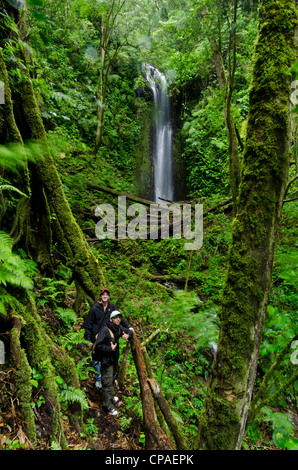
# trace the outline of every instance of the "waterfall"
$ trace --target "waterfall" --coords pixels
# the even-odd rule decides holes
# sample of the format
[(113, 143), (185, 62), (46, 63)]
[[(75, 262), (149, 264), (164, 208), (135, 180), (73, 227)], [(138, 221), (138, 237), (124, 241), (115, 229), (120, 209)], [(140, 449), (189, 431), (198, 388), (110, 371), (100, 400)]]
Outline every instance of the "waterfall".
[(154, 101), (154, 133), (153, 152), (154, 174), (154, 196), (155, 202), (164, 203), (160, 198), (172, 201), (174, 196), (173, 183), (172, 154), (172, 130), (171, 121), (170, 100), (168, 94), (168, 88), (166, 79), (164, 75), (152, 66), (145, 64), (144, 69), (145, 76), (153, 93)]

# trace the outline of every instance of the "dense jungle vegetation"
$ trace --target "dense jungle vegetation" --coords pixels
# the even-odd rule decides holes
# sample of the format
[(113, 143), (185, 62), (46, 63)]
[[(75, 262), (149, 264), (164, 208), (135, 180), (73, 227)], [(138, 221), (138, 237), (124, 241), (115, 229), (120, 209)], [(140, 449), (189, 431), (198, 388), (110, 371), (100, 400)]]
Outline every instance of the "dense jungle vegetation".
[[(298, 333), (297, 248), (298, 185), (297, 114), (297, 1), (291, 0), (76, 0), (1, 0), (0, 5), (0, 348), (0, 450), (99, 450), (190, 449), (297, 450)], [(150, 203), (152, 96), (141, 69), (144, 63), (152, 64), (167, 76), (171, 99), (176, 195), (176, 203), (204, 204), (203, 246), (198, 250), (185, 250), (185, 239), (97, 239), (95, 207), (102, 202), (117, 208), (117, 196), (126, 194), (128, 206), (134, 202)], [(94, 373), (83, 329), (89, 310), (104, 285), (112, 291), (111, 299), (135, 329), (134, 344), (121, 343), (120, 368), (117, 387), (120, 415), (110, 418), (101, 408), (101, 393), (94, 388)], [(156, 417), (151, 429), (144, 397), (150, 389), (146, 377), (158, 384), (160, 393), (154, 398)], [(143, 383), (137, 362), (141, 355), (146, 363)]]

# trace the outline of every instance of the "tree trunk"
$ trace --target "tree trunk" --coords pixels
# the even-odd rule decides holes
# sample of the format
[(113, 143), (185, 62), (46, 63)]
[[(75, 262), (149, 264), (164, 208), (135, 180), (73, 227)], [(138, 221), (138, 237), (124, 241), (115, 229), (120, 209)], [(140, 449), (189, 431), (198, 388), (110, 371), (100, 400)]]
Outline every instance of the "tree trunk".
[[(230, 51), (233, 55), (232, 65), (230, 66), (229, 79), (227, 79), (219, 44), (215, 39), (209, 36), (208, 38), (212, 51), (219, 87), (224, 92), (224, 115), (228, 141), (229, 163), (229, 167), (230, 185), (234, 210), (234, 215), (236, 215), (237, 209), (237, 199), (240, 181), (240, 165), (237, 135), (234, 120), (231, 111), (231, 101), (233, 89), (235, 66), (236, 48), (234, 35), (232, 42)], [(237, 1), (235, 4), (235, 10), (234, 25), (236, 25), (236, 21)]]
[(144, 359), (139, 343), (134, 334), (131, 341), (132, 352), (138, 375), (141, 392), (143, 415), (146, 439), (145, 444), (146, 450), (154, 450), (157, 445), (159, 450), (173, 450), (172, 442), (157, 423), (155, 414), (154, 401), (147, 379), (146, 365)]
[[(45, 131), (37, 104), (35, 99), (31, 81), (27, 74), (27, 79), (23, 80), (21, 84), (21, 93), (22, 107), (33, 138), (37, 140), (41, 147), (43, 157), (36, 160), (36, 170), (38, 177), (37, 184), (43, 186), (47, 202), (54, 213), (62, 229), (65, 240), (72, 253), (72, 259), (69, 263), (73, 270), (76, 282), (82, 287), (87, 296), (94, 300), (98, 295), (99, 284), (101, 283), (101, 273), (98, 265), (93, 255), (89, 249), (81, 231), (71, 211), (65, 196), (59, 175), (56, 168), (54, 160), (49, 150)], [(63, 244), (60, 248), (63, 253), (64, 249)]]
[(178, 423), (176, 419), (173, 415), (167, 401), (163, 395), (157, 382), (154, 378), (147, 378), (154, 397), (156, 400), (165, 418), (167, 424), (175, 440), (176, 444), (178, 450), (187, 450), (187, 444), (179, 428)]
[[(11, 142), (23, 144), (23, 140), (15, 120), (13, 109), (13, 104), (9, 84), (9, 79), (4, 60), (2, 51), (0, 48), (0, 80), (4, 83), (5, 97), (4, 103), (1, 105), (0, 122), (2, 122), (0, 134), (1, 142)], [(20, 183), (19, 188), (28, 197), (22, 197), (18, 203), (14, 223), (11, 229), (11, 235), (15, 244), (23, 237), (25, 241), (24, 246), (27, 246), (28, 230), (28, 217), (30, 204), (31, 192), (29, 174), (28, 168), (26, 164), (26, 156), (24, 150), (24, 160), (25, 164), (21, 171)]]
[[(73, 216), (64, 194), (60, 179), (47, 143), (46, 133), (35, 97), (29, 73), (26, 67), (27, 59), (18, 40), (17, 29), (6, 31), (2, 26), (0, 38), (5, 46), (8, 37), (14, 36), (14, 52), (22, 62), (21, 79), (15, 83), (14, 74), (17, 61), (8, 61), (6, 66), (4, 55), (0, 49), (0, 78), (5, 84), (5, 104), (0, 106), (0, 132), (4, 144), (19, 143), (26, 157), (27, 146), (22, 142), (29, 138), (37, 142), (41, 150), (41, 156), (36, 156), (36, 161), (27, 163), (26, 158), (23, 159), (24, 167), (16, 176), (19, 185), (28, 196), (24, 204), (22, 200), (18, 206), (19, 213), (11, 231), (22, 248), (28, 248), (21, 238), (25, 236), (29, 249), (27, 254), (33, 254), (41, 269), (47, 272), (54, 272), (51, 265), (53, 242), (57, 242), (59, 253), (63, 253), (66, 261), (72, 269), (78, 290), (92, 303), (97, 298), (101, 283), (102, 275), (95, 258), (84, 239), (83, 235)], [(46, 365), (42, 371), (42, 383), (48, 411), (50, 415), (52, 426), (50, 440), (57, 442), (62, 449), (68, 448), (64, 433), (62, 415), (60, 407), (58, 386), (55, 378), (58, 372), (67, 385), (78, 389), (79, 385), (75, 364), (61, 348), (58, 349), (44, 331), (32, 297), (25, 290), (18, 290), (14, 295), (18, 302), (18, 311), (11, 314), (13, 325), (10, 334), (12, 359), (15, 371), (17, 394), (24, 417), (24, 425), (28, 438), (33, 446), (37, 445), (34, 415), (30, 402), (32, 402), (32, 370)], [(25, 20), (25, 12), (16, 11), (5, 1), (0, 8), (5, 17), (9, 12), (11, 20), (15, 19), (21, 31)], [(83, 427), (81, 407), (76, 406), (73, 413), (77, 430)], [(14, 83), (13, 97), (10, 86), (10, 81)], [(6, 226), (10, 224), (10, 220), (5, 220)]]
[(225, 449), (240, 449), (245, 429), (255, 378), (260, 346), (270, 287), (275, 243), (288, 176), (290, 139), (289, 124), (289, 105), (291, 76), (289, 71), (295, 60), (295, 28), (297, 24), (297, 9), (296, 2), (292, 0), (262, 0), (260, 7), (259, 34), (255, 54), (255, 62), (250, 97), (250, 105), (242, 179), (239, 192), (238, 213), (233, 225), (227, 277), (224, 288), (220, 318), (221, 322), (218, 350), (212, 369), (211, 378), (204, 413), (201, 420), (199, 434), (199, 448), (212, 450)]
[(108, 73), (106, 70), (106, 46), (107, 48), (106, 39), (106, 25), (102, 14), (101, 43), (101, 66), (97, 90), (98, 105), (97, 116), (97, 125), (94, 152), (95, 157), (101, 144), (103, 132), (103, 127), (105, 108), (105, 103), (107, 82), (107, 77)]
[[(22, 68), (22, 78), (18, 85), (18, 99), (17, 103), (18, 111), (26, 123), (23, 129), (17, 127), (14, 117), (9, 83), (7, 79), (9, 75), (1, 53), (0, 58), (0, 72), (5, 84), (5, 94), (8, 98), (5, 104), (4, 109), (0, 108), (0, 112), (3, 116), (6, 138), (13, 138), (14, 142), (22, 142), (22, 140), (30, 138), (37, 142), (40, 147), (42, 156), (37, 157), (35, 163), (30, 163), (31, 173), (31, 181), (27, 167), (25, 172), (26, 192), (30, 195), (30, 190), (35, 197), (30, 199), (31, 207), (30, 227), (26, 228), (31, 237), (31, 251), (33, 246), (35, 250), (35, 256), (42, 270), (51, 274), (52, 270), (51, 263), (51, 254), (53, 241), (59, 242), (59, 252), (63, 253), (73, 271), (76, 284), (82, 289), (91, 304), (97, 298), (102, 280), (102, 274), (99, 266), (94, 256), (90, 250), (74, 217), (64, 194), (63, 187), (47, 142), (47, 138), (38, 106), (36, 101), (30, 76), (26, 67)], [(18, 217), (19, 228), (15, 224), (13, 230), (16, 234), (24, 232), (24, 221), (28, 219), (29, 207)], [(27, 58), (20, 46), (17, 52), (23, 64), (27, 64)], [(21, 29), (26, 20), (25, 13), (21, 18), (19, 12), (15, 13)], [(60, 227), (59, 233), (54, 233), (58, 226)], [(56, 217), (56, 223), (51, 222)], [(17, 42), (19, 38), (15, 32)], [(16, 235), (19, 239), (21, 235)]]

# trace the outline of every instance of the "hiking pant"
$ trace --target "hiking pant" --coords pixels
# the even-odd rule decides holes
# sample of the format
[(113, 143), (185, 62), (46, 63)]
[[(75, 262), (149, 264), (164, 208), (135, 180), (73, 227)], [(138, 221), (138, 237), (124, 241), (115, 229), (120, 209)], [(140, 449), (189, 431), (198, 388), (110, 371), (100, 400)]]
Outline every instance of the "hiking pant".
[(113, 404), (114, 389), (113, 384), (113, 380), (115, 372), (115, 366), (113, 365), (107, 365), (109, 366), (102, 365), (101, 368), (102, 387), (102, 391), (103, 407), (108, 411), (112, 411), (114, 407)]
[(95, 372), (95, 381), (101, 382), (101, 366), (99, 361), (93, 361), (93, 365)]

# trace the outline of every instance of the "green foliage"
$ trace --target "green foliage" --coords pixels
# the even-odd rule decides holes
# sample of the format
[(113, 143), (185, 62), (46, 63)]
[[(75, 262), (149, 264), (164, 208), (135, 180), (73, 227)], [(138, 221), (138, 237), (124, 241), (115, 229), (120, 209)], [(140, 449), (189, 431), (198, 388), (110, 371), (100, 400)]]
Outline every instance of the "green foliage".
[(134, 396), (130, 397), (131, 396), (125, 396), (124, 398), (126, 409), (127, 409), (129, 414), (131, 414), (140, 419), (142, 418), (142, 404), (140, 399), (138, 396)]
[[(268, 319), (267, 319), (264, 331), (264, 338), (262, 344), (260, 353), (263, 358), (264, 356), (271, 365), (277, 353), (288, 343), (290, 339), (294, 337), (295, 333), (295, 329), (290, 315), (286, 312), (282, 312), (279, 308), (275, 308), (269, 305), (267, 310), (268, 314)], [(263, 361), (263, 366), (266, 367), (264, 363)]]
[[(139, 48), (120, 52), (107, 78), (107, 94), (103, 144), (95, 160), (90, 157), (94, 142), (97, 105), (96, 90), (100, 66), (101, 15), (105, 15), (111, 3), (78, 0), (65, 9), (63, 2), (30, 0), (32, 81), (66, 196), (85, 234), (94, 234), (91, 208), (100, 200), (115, 201), (101, 193), (87, 191), (84, 179), (90, 178), (100, 184), (126, 192), (135, 192), (136, 150), (141, 139), (142, 123), (140, 109), (147, 113), (149, 108), (147, 101), (135, 97), (135, 87), (146, 87), (140, 73), (140, 65), (144, 59), (153, 62), (165, 72), (170, 83), (178, 126), (182, 126), (183, 154), (186, 167), (187, 189), (190, 196), (204, 198), (207, 207), (218, 204), (229, 192), (226, 131), (223, 114), (223, 95), (219, 90), (206, 31), (218, 40), (219, 27), (224, 64), (228, 68), (230, 31), (229, 18), (231, 2), (183, 0), (125, 2), (128, 15), (120, 15), (109, 44), (109, 53), (113, 53), (120, 40), (128, 39)], [(212, 360), (210, 344), (218, 341), (220, 303), (228, 249), (231, 239), (229, 218), (222, 214), (208, 215), (204, 228), (204, 246), (190, 258), (181, 240), (105, 241), (93, 245), (108, 284), (112, 289), (115, 302), (144, 339), (157, 327), (162, 330), (148, 348), (154, 372), (177, 420), (191, 439), (197, 432), (197, 424), (206, 396), (205, 381), (208, 377)], [(17, 307), (16, 299), (5, 292), (5, 287), (14, 286), (33, 289), (33, 277), (36, 281), (36, 299), (43, 322), (56, 342), (75, 358), (79, 380), (88, 380), (90, 356), (83, 358), (77, 347), (87, 343), (83, 337), (82, 320), (65, 303), (65, 295), (75, 289), (70, 283), (71, 271), (64, 266), (55, 267), (55, 277), (35, 279), (35, 266), (22, 249), (15, 255), (8, 234), (0, 232), (0, 264), (1, 312), (8, 305)], [(295, 250), (294, 222), (288, 215), (286, 228), (279, 239), (271, 298), (261, 351), (260, 367), (264, 373), (269, 369), (277, 354), (297, 332), (297, 254)], [(249, 2), (240, 2), (241, 11), (237, 31), (237, 64), (232, 110), (242, 137), (244, 137), (248, 105), (248, 87), (253, 43), (256, 33), (255, 18), (247, 11)], [(42, 154), (36, 145), (13, 146), (0, 146), (0, 167), (17, 173)], [(125, 431), (143, 416), (135, 370), (132, 364), (127, 373), (125, 405), (130, 417), (120, 416), (120, 428)], [(264, 421), (272, 423), (272, 440), (280, 448), (296, 448), (292, 424), (283, 414), (264, 409)], [(58, 376), (60, 399), (65, 408), (72, 403), (78, 403), (87, 411), (88, 404), (84, 393), (68, 385)], [(17, 84), (22, 78), (22, 63), (17, 57), (17, 48), (27, 46), (10, 40), (5, 53), (13, 71), (12, 90), (17, 97)], [(32, 368), (31, 382), (37, 393), (34, 406), (42, 407), (45, 399), (40, 393), (40, 382), (43, 378), (43, 368)], [(287, 356), (282, 364), (283, 375), (272, 377), (271, 394), (286, 380), (294, 364)], [(0, 189), (6, 195), (25, 196), (11, 180), (0, 177)], [(7, 16), (1, 13), (0, 28), (14, 32), (18, 26)], [(97, 433), (96, 421), (90, 419), (86, 424), (89, 435)], [(188, 273), (190, 292), (182, 290)], [(208, 6), (210, 15), (203, 19), (200, 12)], [(18, 442), (7, 441), (7, 445), (18, 448)], [(52, 449), (60, 449), (59, 443), (52, 441)], [(152, 275), (161, 276), (158, 282), (152, 282)], [(260, 437), (261, 430), (255, 428), (255, 438)], [(144, 435), (140, 432), (140, 443), (144, 443)]]
[[(12, 251), (13, 247), (11, 237), (6, 233), (0, 230), (0, 285), (5, 287), (9, 285), (20, 287), (26, 289), (33, 289), (33, 281), (31, 277), (32, 273), (32, 267), (27, 264), (20, 256)], [(7, 312), (3, 301), (0, 302), (0, 310), (3, 315)], [(10, 303), (14, 298), (8, 295), (3, 299)]]
[(14, 143), (10, 143), (6, 145), (0, 145), (0, 164), (4, 169), (8, 169), (16, 174), (20, 169), (24, 169), (26, 166), (28, 161), (34, 163), (38, 159), (43, 158), (41, 148), (38, 142), (30, 141), (25, 144)]
[(293, 438), (294, 434), (294, 430), (295, 426), (292, 419), (287, 415), (283, 413), (279, 412), (273, 412), (270, 408), (264, 407), (261, 411), (264, 416), (263, 419), (264, 422), (270, 422), (272, 427), (273, 432), (272, 437), (274, 443), (278, 448), (283, 449), (294, 450), (298, 450), (298, 439)]
[(66, 324), (66, 327), (68, 327), (77, 321), (77, 317), (75, 312), (74, 311), (74, 310), (67, 308), (57, 307), (56, 311), (56, 315)]
[(76, 403), (80, 404), (83, 410), (87, 410), (89, 407), (87, 399), (83, 391), (67, 385), (61, 377), (57, 376), (56, 379), (57, 383), (59, 387), (59, 400), (64, 403), (68, 406), (71, 404)]
[(62, 450), (60, 446), (56, 441), (52, 441), (51, 444), (51, 450), (55, 451), (59, 450), (58, 451)]
[(222, 193), (227, 192), (228, 181), (227, 140), (222, 111), (220, 102), (222, 101), (221, 94), (215, 93), (211, 97), (208, 90), (206, 94), (206, 102), (202, 101), (197, 107), (193, 109), (190, 116), (185, 119), (184, 125), (182, 131), (185, 136), (185, 142), (184, 159), (186, 160), (187, 170), (188, 186), (192, 194), (199, 196), (209, 196), (215, 193)]
[(19, 439), (12, 439), (5, 437), (4, 448), (6, 450), (24, 450), (27, 446), (27, 444), (25, 443), (21, 444)]
[(126, 430), (130, 425), (132, 421), (132, 417), (128, 417), (124, 415), (123, 415), (119, 417), (119, 424), (122, 431), (125, 432)]
[(70, 331), (60, 336), (59, 340), (65, 350), (70, 351), (74, 349), (76, 345), (81, 344), (88, 344), (89, 342), (85, 340), (84, 339), (84, 330), (79, 330), (81, 331)]
[[(55, 302), (60, 300), (64, 298), (65, 290), (68, 286), (68, 283), (65, 281), (60, 279), (56, 280), (51, 278), (43, 277), (42, 280), (44, 286), (40, 289), (42, 294), (43, 294), (43, 299), (44, 300), (40, 301), (40, 304), (47, 302), (53, 301)], [(67, 315), (66, 313), (65, 316)]]
[(93, 436), (97, 435), (98, 431), (98, 427), (97, 426), (94, 418), (89, 418), (86, 423), (86, 430), (87, 432), (90, 436), (95, 435)]
[(199, 348), (208, 348), (208, 344), (212, 342), (217, 342), (219, 331), (219, 321), (217, 315), (217, 311), (215, 307), (202, 307), (202, 303), (195, 293), (177, 290), (170, 303), (163, 307), (166, 315), (166, 325), (170, 325), (170, 329), (186, 330), (193, 336), (196, 341), (196, 346)]

